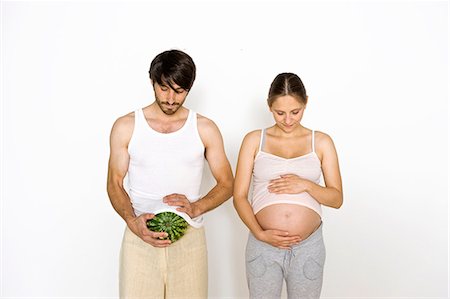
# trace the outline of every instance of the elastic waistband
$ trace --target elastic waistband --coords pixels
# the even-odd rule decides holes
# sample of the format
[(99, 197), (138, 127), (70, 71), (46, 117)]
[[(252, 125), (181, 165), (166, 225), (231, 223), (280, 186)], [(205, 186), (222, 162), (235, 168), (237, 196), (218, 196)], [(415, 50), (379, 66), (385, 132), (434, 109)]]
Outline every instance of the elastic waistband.
[(304, 247), (312, 245), (319, 241), (321, 241), (323, 238), (322, 232), (323, 222), (321, 222), (318, 228), (306, 239), (301, 241), (300, 243), (293, 246), (292, 247), (293, 251), (295, 249)]

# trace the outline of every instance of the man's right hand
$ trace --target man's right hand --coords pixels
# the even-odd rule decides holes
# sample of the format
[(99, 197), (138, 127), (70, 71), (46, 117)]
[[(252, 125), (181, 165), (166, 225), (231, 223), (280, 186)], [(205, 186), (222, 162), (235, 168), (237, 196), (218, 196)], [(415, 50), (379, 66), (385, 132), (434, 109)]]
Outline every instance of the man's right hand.
[(148, 213), (146, 213), (136, 217), (132, 218), (126, 222), (131, 231), (145, 242), (155, 247), (163, 248), (169, 246), (172, 242), (169, 240), (162, 240), (159, 238), (165, 238), (169, 235), (164, 232), (156, 232), (149, 230), (146, 224), (148, 220), (152, 219), (156, 215)]

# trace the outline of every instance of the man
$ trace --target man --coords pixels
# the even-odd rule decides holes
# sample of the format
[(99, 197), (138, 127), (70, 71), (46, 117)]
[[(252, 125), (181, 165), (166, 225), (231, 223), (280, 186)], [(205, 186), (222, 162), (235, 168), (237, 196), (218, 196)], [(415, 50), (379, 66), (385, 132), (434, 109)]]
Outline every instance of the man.
[[(109, 197), (114, 208), (127, 224), (122, 243), (120, 259), (120, 298), (207, 298), (207, 254), (202, 215), (218, 206), (231, 197), (233, 185), (233, 177), (230, 165), (225, 153), (221, 133), (213, 121), (182, 106), (195, 80), (196, 67), (190, 56), (180, 50), (170, 50), (157, 55), (151, 63), (149, 73), (155, 96), (155, 100), (151, 105), (128, 114), (117, 119), (112, 128), (110, 139), (110, 154), (107, 187)], [(164, 239), (168, 233), (150, 231), (146, 225), (147, 220), (152, 219), (159, 211), (172, 211), (183, 217), (190, 225), (184, 236), (175, 242)], [(205, 157), (217, 184), (203, 198), (199, 194)], [(128, 173), (129, 191), (124, 190), (123, 180)]]

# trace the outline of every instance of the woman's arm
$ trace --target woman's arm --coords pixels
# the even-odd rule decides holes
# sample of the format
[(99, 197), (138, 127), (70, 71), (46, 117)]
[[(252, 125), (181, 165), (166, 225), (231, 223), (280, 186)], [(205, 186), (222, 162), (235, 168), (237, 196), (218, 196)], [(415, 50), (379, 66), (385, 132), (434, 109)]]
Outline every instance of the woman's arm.
[(260, 132), (258, 131), (253, 131), (246, 135), (242, 143), (237, 163), (233, 197), (234, 206), (241, 219), (255, 237), (259, 240), (280, 248), (287, 249), (292, 245), (300, 241), (300, 236), (289, 236), (288, 232), (276, 230), (264, 230), (258, 222), (253, 212), (253, 210), (248, 200), (248, 195), (253, 169), (254, 159), (258, 149)]
[(257, 147), (258, 142), (257, 137), (257, 133), (254, 131), (246, 135), (243, 140), (240, 150), (237, 163), (233, 196), (233, 203), (236, 210), (241, 219), (244, 223), (255, 236), (259, 235), (263, 230), (257, 221), (250, 204), (248, 200), (248, 196), (252, 173), (253, 169), (254, 159), (256, 153), (255, 142)]
[(323, 205), (335, 208), (341, 208), (343, 201), (342, 182), (336, 149), (330, 136), (321, 132), (317, 132), (317, 136), (316, 151), (321, 159), (322, 169), (324, 179), (325, 187), (316, 184), (311, 182), (307, 185), (306, 191)]

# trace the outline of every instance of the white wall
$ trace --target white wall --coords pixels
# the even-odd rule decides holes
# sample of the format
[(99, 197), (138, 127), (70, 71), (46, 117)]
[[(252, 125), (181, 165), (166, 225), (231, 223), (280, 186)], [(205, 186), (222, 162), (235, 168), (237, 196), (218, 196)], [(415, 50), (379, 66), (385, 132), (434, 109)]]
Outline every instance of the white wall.
[[(448, 297), (448, 291), (448, 42), (448, 2), (277, 2), (160, 2), (103, 2), (2, 2), (2, 32), (1, 297), (84, 298), (117, 297), (118, 256), (124, 223), (111, 206), (105, 190), (110, 128), (117, 117), (153, 101), (147, 73), (150, 61), (159, 52), (172, 48), (183, 49), (192, 56), (198, 67), (198, 77), (185, 105), (216, 121), (223, 134), (227, 153), (234, 169), (241, 140), (247, 131), (271, 125), (272, 120), (265, 105), (265, 97), (274, 75), (287, 71), (299, 73), (305, 84), (310, 98), (303, 125), (331, 134), (338, 149), (344, 185), (344, 205), (340, 210), (324, 209), (324, 234), (328, 253), (322, 296), (326, 298)], [(247, 298), (243, 252), (248, 232), (234, 211), (230, 200), (206, 216), (210, 271), (210, 298)], [(204, 192), (213, 185), (211, 175), (206, 171)]]

